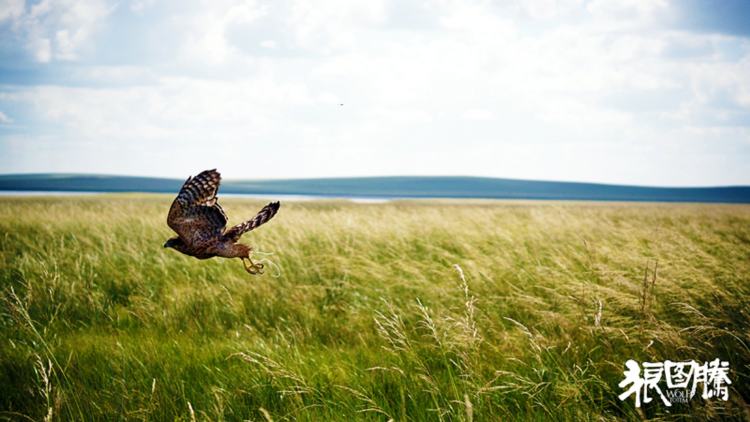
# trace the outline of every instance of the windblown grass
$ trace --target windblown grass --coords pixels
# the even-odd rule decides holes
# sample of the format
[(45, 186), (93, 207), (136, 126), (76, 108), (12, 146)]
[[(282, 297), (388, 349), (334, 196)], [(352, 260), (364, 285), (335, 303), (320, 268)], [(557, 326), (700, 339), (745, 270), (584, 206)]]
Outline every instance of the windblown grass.
[[(479, 202), (399, 202), (367, 205), (338, 202), (285, 203), (274, 221), (244, 238), (277, 266), (260, 278), (246, 274), (238, 260), (198, 261), (160, 247), (171, 234), (164, 221), (170, 198), (163, 196), (112, 196), (105, 197), (0, 199), (0, 416), (10, 419), (249, 420), (581, 420), (663, 418), (750, 418), (750, 208), (745, 206), (699, 205)], [(637, 412), (631, 399), (621, 402), (617, 397), (625, 361), (712, 360), (718, 357), (731, 362), (730, 401), (694, 399), (688, 404), (666, 408), (656, 400)], [(224, 199), (225, 210), (236, 219), (253, 215), (261, 202)]]

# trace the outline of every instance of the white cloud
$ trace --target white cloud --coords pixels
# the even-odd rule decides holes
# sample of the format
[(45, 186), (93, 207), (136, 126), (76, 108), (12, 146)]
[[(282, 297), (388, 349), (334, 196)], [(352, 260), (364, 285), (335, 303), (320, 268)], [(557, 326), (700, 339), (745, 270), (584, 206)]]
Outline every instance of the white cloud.
[(24, 10), (24, 0), (6, 0), (0, 3), (0, 23), (8, 19), (16, 19), (21, 16)]
[(108, 16), (115, 6), (106, 4), (104, 0), (88, 0), (84, 1), (68, 0), (44, 0), (24, 8), (23, 2), (12, 0), (0, 8), (0, 23), (7, 19), (12, 22), (11, 26), (12, 36), (19, 40), (26, 45), (32, 57), (40, 63), (47, 63), (53, 60), (76, 60), (81, 49), (89, 43), (92, 37), (100, 27), (104, 18)]
[(277, 48), (277, 44), (275, 41), (271, 40), (264, 40), (260, 42), (260, 46), (264, 48), (271, 49), (275, 49)]
[(470, 109), (465, 111), (462, 115), (464, 119), (480, 121), (485, 120), (491, 120), (495, 118), (494, 114), (490, 111), (485, 109)]
[(327, 54), (340, 50), (356, 48), (359, 31), (382, 24), (386, 18), (386, 2), (382, 0), (325, 0), (313, 3), (303, 0), (295, 0), (288, 11), (288, 15), (285, 19), (287, 28), (293, 30), (297, 42), (300, 46), (309, 50)]
[(48, 38), (35, 38), (29, 41), (29, 48), (32, 50), (34, 58), (41, 63), (47, 63), (51, 60), (52, 56), (52, 52), (51, 43)]
[[(35, 127), (49, 127), (44, 143), (56, 138), (77, 156), (95, 156), (100, 145), (121, 154), (103, 155), (96, 165), (117, 167), (128, 173), (152, 173), (166, 157), (171, 162), (162, 170), (173, 177), (193, 171), (210, 157), (243, 177), (341, 176), (356, 174), (474, 174), (496, 176), (659, 184), (685, 184), (750, 179), (737, 163), (748, 154), (750, 111), (750, 44), (742, 38), (688, 32), (660, 26), (661, 18), (676, 7), (671, 2), (609, 1), (468, 2), (323, 1), (233, 2), (223, 1), (173, 3), (173, 12), (147, 31), (164, 45), (153, 51), (146, 46), (129, 62), (110, 65), (94, 62), (68, 72), (85, 86), (15, 87), (13, 95), (0, 96), (0, 106), (23, 104), (37, 120)], [(88, 12), (76, 11), (76, 4), (41, 2), (13, 19), (24, 22), (26, 38), (38, 61), (76, 60), (90, 44), (112, 7), (83, 7)], [(138, 20), (159, 8), (133, 1), (129, 7)], [(141, 52), (169, 52), (150, 55), (147, 62), (139, 61)], [(679, 171), (687, 165), (706, 171)]]
[(250, 25), (266, 14), (266, 8), (252, 1), (242, 2), (236, 2), (216, 1), (206, 8), (187, 13), (181, 17), (187, 24), (179, 25), (184, 32), (184, 43), (181, 48), (183, 57), (187, 60), (195, 63), (216, 65), (223, 64), (236, 57), (239, 53), (236, 48), (227, 39), (227, 32), (230, 27), (237, 25)]
[(130, 0), (130, 10), (136, 13), (141, 14), (145, 12), (149, 8), (153, 6), (156, 0)]
[(9, 124), (13, 122), (13, 120), (4, 113), (1, 110), (0, 113), (0, 124)]
[(635, 28), (654, 25), (670, 10), (671, 6), (670, 1), (666, 0), (592, 0), (586, 5), (586, 9), (596, 21), (598, 25), (606, 26), (612, 29), (618, 29)]

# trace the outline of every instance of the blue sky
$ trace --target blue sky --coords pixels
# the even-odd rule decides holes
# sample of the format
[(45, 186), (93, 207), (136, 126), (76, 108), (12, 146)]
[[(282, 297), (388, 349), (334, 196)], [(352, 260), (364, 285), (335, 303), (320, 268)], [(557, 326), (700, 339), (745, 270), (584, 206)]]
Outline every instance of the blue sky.
[(228, 178), (281, 178), (384, 175), (464, 175), (675, 186), (750, 184), (750, 1), (593, 0), (461, 1), (368, 0), (184, 1), (24, 1), (0, 0), (0, 173), (56, 172), (99, 173), (184, 177), (215, 166)]

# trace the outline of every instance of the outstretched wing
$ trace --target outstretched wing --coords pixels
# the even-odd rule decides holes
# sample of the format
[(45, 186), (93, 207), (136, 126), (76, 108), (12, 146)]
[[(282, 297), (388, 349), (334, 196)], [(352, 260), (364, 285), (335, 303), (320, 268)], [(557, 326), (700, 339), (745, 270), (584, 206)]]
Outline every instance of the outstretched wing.
[(167, 223), (183, 240), (187, 245), (195, 245), (204, 243), (221, 235), (227, 222), (227, 218), (223, 210), (218, 203), (216, 195), (221, 179), (220, 174), (214, 169), (204, 171), (194, 177), (189, 177), (182, 187), (171, 207), (167, 219)]
[(235, 226), (226, 231), (223, 238), (236, 242), (246, 232), (250, 231), (267, 222), (277, 213), (281, 203), (277, 202), (272, 202), (268, 204), (256, 214), (256, 216), (252, 219)]

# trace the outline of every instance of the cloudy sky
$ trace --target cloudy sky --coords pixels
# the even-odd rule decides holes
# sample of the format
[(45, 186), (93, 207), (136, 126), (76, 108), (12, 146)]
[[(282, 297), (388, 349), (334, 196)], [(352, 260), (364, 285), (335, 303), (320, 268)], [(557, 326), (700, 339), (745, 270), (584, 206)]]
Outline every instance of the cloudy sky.
[(576, 0), (434, 1), (399, 0), (153, 1), (0, 0), (0, 173), (56, 172), (99, 173), (182, 177), (217, 166), (227, 178), (278, 178), (385, 175), (465, 175), (657, 185), (750, 184), (750, 2), (741, 0), (707, 1)]

